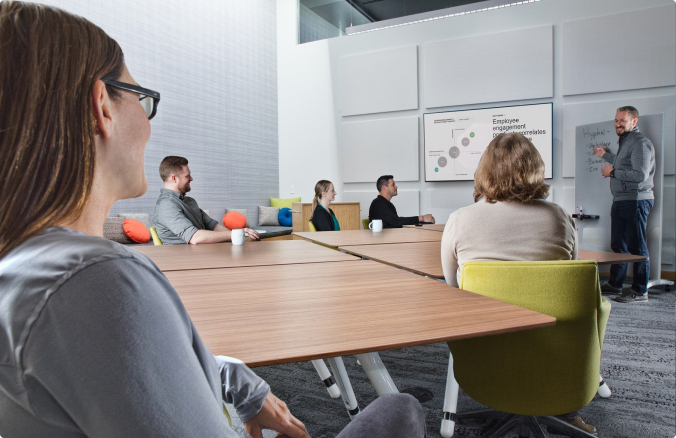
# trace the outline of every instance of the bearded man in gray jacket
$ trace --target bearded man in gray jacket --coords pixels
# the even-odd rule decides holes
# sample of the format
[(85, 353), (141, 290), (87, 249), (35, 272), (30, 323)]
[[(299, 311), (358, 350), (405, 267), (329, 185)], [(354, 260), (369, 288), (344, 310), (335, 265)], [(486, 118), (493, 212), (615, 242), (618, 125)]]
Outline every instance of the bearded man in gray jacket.
[[(638, 110), (631, 106), (624, 106), (617, 109), (615, 120), (615, 129), (619, 138), (617, 155), (608, 152), (599, 145), (593, 149), (594, 153), (605, 161), (604, 166), (601, 170), (603, 176), (610, 179), (610, 186), (613, 197), (611, 212), (611, 247), (614, 252), (637, 255), (648, 256), (646, 228), (648, 215), (654, 204), (653, 181), (656, 167), (654, 146), (648, 137), (641, 133), (636, 126), (639, 118)], [(626, 274), (627, 264), (612, 264), (609, 282), (602, 286), (602, 292), (607, 293), (622, 294), (614, 301), (626, 303), (648, 301), (647, 286), (651, 262), (647, 261), (634, 263), (633, 281), (630, 289), (623, 291), (622, 287)]]

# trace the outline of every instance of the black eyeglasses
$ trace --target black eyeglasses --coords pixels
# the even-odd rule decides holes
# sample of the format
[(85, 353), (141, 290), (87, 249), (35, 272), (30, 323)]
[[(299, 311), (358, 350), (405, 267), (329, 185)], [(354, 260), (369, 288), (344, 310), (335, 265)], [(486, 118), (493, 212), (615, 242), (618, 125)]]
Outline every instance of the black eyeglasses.
[(102, 79), (102, 82), (113, 87), (138, 94), (140, 95), (139, 100), (149, 120), (153, 118), (156, 114), (158, 105), (160, 100), (160, 93), (149, 89), (126, 83), (113, 80)]

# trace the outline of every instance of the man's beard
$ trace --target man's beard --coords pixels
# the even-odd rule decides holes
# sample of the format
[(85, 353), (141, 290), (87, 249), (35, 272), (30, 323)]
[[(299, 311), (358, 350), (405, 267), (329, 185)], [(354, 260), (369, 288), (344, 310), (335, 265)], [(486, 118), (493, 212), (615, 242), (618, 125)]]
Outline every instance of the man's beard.
[(181, 187), (179, 187), (179, 191), (181, 195), (185, 195), (187, 193), (191, 190), (189, 183), (188, 183)]

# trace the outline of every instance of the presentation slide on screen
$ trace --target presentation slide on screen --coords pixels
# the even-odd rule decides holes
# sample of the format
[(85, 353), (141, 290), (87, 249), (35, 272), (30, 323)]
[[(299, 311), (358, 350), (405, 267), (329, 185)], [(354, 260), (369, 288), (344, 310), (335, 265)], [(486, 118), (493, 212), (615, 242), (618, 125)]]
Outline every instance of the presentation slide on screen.
[(443, 181), (472, 180), (482, 154), (492, 139), (502, 132), (519, 132), (528, 138), (538, 150), (545, 164), (545, 178), (552, 178), (552, 103), (527, 105), (424, 114), (425, 181)]

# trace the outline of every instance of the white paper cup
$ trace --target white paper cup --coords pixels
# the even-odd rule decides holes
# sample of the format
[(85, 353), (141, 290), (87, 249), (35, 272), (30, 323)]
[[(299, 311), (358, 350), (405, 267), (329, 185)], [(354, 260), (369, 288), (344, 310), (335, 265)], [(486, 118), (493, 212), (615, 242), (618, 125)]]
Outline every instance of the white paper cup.
[(383, 229), (383, 224), (382, 220), (378, 219), (373, 219), (369, 224), (369, 229), (370, 229), (374, 232), (381, 232)]
[(245, 241), (245, 234), (244, 229), (233, 229), (231, 233), (231, 240), (234, 246), (235, 245), (243, 245)]

